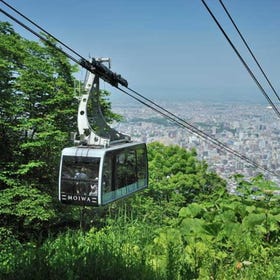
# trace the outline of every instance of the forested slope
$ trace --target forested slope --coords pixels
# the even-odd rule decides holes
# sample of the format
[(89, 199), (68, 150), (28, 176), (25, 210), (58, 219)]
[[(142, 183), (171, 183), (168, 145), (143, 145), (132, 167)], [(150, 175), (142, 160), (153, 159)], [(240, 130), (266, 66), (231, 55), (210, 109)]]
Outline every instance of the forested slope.
[[(57, 200), (57, 188), (59, 157), (62, 148), (69, 145), (69, 133), (75, 130), (77, 104), (74, 89), (73, 66), (59, 53), (42, 44), (26, 40), (16, 34), (10, 25), (0, 22), (0, 80), (1, 88), (0, 111), (0, 258), (0, 279), (274, 279), (280, 279), (279, 212), (279, 198), (272, 192), (277, 187), (260, 175), (248, 182), (240, 175), (235, 175), (237, 187), (236, 195), (228, 194), (226, 182), (213, 172), (209, 171), (206, 163), (198, 160), (194, 150), (188, 151), (177, 146), (165, 146), (159, 143), (148, 144), (149, 170), (149, 188), (130, 197), (102, 208), (85, 208), (60, 205)], [(112, 120), (119, 117), (112, 114), (110, 104), (106, 99), (107, 93), (103, 93), (104, 114)]]

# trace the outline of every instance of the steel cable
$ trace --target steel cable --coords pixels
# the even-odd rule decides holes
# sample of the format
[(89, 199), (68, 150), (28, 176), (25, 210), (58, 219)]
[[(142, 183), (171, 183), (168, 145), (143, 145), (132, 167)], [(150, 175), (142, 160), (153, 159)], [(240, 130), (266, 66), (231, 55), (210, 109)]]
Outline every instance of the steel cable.
[[(215, 146), (221, 151), (226, 151), (232, 154), (240, 159), (245, 161), (256, 168), (269, 173), (275, 176), (280, 176), (275, 172), (270, 170), (260, 165), (246, 156), (231, 148), (222, 142), (199, 129), (183, 119), (177, 116), (171, 112), (149, 99), (132, 89), (128, 87), (128, 89), (139, 97), (138, 98), (130, 94), (126, 91), (119, 88), (117, 88), (134, 99), (165, 117), (196, 135), (205, 140), (212, 143)], [(140, 99), (143, 99), (153, 105), (150, 105)]]
[(257, 59), (253, 53), (252, 49), (249, 46), (243, 35), (241, 33), (235, 22), (230, 14), (228, 10), (224, 4), (222, 0), (219, 0), (219, 1), (227, 15), (238, 33), (243, 42), (254, 60), (261, 72), (265, 78), (267, 82), (271, 88), (278, 100), (280, 101), (280, 98), (275, 89), (270, 81), (268, 77), (265, 73), (263, 69)]
[(204, 0), (201, 0), (208, 12), (211, 16), (214, 21), (217, 25), (236, 54), (246, 69), (249, 74), (256, 84), (261, 91), (264, 96), (267, 100), (279, 118), (280, 118), (280, 113), (276, 106), (275, 106), (273, 102), (264, 89), (261, 85), (256, 77), (248, 65), (242, 57), (235, 46), (230, 39), (213, 13)]
[[(183, 119), (177, 116), (151, 100), (145, 97), (136, 91), (128, 87), (123, 85), (126, 88), (133, 93), (132, 95), (128, 91), (121, 88), (117, 85), (112, 85), (122, 92), (144, 105), (166, 118), (175, 123), (179, 126), (189, 131), (199, 137), (205, 140), (211, 142), (215, 146), (221, 151), (225, 151), (230, 153), (242, 160), (246, 161), (248, 163), (252, 166), (261, 170), (269, 173), (274, 176), (278, 176), (280, 175), (260, 165), (239, 152), (232, 149), (220, 141), (211, 136), (197, 128)], [(8, 17), (45, 42), (52, 47), (53, 47), (61, 52), (74, 62), (84, 67), (84, 65), (78, 60), (68, 53), (49, 41), (49, 40), (20, 21), (6, 12), (2, 9), (0, 9), (0, 12), (4, 13)], [(22, 16), (27, 20), (49, 36), (72, 52), (79, 57), (83, 59), (83, 57), (60, 41), (40, 27), (32, 21), (27, 18), (20, 13), (17, 13)], [(85, 68), (90, 71), (94, 71), (90, 68), (90, 69)], [(139, 97), (134, 96), (134, 94)], [(0, 1), (5, 2), (1, 0)]]

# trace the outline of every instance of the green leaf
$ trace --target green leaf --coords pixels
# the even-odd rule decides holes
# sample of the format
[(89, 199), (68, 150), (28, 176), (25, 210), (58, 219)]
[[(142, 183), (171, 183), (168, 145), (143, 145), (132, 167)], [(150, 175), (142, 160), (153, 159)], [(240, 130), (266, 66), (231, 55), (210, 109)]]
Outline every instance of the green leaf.
[(198, 216), (203, 212), (203, 208), (198, 204), (197, 203), (193, 203), (188, 206), (189, 207), (184, 207), (180, 209), (179, 213), (179, 217), (189, 217), (193, 218)]
[(250, 214), (244, 218), (242, 224), (243, 222), (244, 226), (248, 227), (248, 229), (254, 229), (257, 225), (261, 225), (265, 222), (266, 218), (266, 215), (264, 213), (258, 214), (250, 213), (252, 214)]

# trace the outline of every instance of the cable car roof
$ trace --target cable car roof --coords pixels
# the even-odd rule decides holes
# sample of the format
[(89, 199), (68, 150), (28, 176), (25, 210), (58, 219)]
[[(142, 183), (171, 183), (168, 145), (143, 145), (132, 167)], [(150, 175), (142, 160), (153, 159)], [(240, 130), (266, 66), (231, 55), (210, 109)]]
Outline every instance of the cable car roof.
[(128, 149), (137, 146), (143, 145), (146, 143), (142, 142), (132, 142), (128, 143), (122, 143), (117, 145), (113, 145), (109, 147), (104, 148), (104, 147), (83, 146), (76, 146), (64, 148), (62, 152), (62, 155), (78, 156), (93, 157), (103, 157), (106, 152), (117, 150)]

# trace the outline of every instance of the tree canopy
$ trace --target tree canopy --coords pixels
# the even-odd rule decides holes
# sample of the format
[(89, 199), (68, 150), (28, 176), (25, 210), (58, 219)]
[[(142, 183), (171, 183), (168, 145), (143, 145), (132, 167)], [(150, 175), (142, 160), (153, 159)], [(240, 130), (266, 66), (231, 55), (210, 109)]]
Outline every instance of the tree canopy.
[[(77, 66), (71, 64), (69, 60), (61, 52), (47, 44), (25, 39), (15, 32), (10, 24), (5, 22), (0, 22), (0, 82), (1, 88), (0, 111), (0, 163), (1, 167), (0, 174), (0, 188), (1, 192), (0, 207), (0, 224), (23, 236), (31, 230), (47, 227), (54, 223), (53, 219), (60, 220), (61, 209), (57, 202), (57, 192), (59, 161), (62, 148), (70, 145), (70, 132), (76, 132), (76, 119), (78, 104), (78, 94), (75, 90), (75, 81), (74, 73), (78, 70)], [(104, 115), (109, 122), (120, 117), (116, 114), (111, 113), (111, 105), (107, 98), (109, 92), (101, 91), (101, 101)]]

